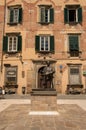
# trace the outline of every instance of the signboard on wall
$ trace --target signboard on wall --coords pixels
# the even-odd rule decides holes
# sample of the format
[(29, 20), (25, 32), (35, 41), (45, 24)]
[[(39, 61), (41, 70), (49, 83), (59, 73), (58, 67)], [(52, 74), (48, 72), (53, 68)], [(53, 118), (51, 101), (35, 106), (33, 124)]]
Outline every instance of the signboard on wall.
[(17, 67), (15, 66), (13, 67), (6, 67), (5, 80), (7, 82), (12, 83), (10, 82), (15, 82), (16, 84), (17, 80)]

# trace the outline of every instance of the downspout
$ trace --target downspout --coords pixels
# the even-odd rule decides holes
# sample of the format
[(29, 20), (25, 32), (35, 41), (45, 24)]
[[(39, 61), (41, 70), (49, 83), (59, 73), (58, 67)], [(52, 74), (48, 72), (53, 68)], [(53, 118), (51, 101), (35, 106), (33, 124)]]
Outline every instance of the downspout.
[[(5, 24), (6, 12), (6, 0), (4, 0), (4, 16), (3, 27), (2, 36), (4, 36), (5, 32)], [(1, 72), (2, 74), (3, 66), (3, 38), (2, 41), (2, 49), (1, 62)]]
[[(3, 23), (2, 36), (2, 44), (1, 57), (1, 76), (2, 78), (3, 70), (3, 37), (5, 33), (5, 24), (6, 12), (6, 0), (4, 0), (4, 19)], [(2, 83), (2, 80), (1, 81)], [(2, 85), (2, 84), (1, 83), (1, 85)]]

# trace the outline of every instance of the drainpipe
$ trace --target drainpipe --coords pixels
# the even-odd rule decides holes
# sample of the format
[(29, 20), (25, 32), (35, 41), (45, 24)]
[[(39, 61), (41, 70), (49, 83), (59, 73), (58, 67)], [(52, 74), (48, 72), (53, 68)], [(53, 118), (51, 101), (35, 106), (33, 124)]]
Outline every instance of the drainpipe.
[[(3, 71), (3, 37), (5, 33), (5, 24), (6, 12), (6, 0), (4, 0), (4, 19), (3, 24), (2, 37), (2, 47), (1, 54), (2, 52), (1, 57), (1, 77), (2, 77)], [(2, 82), (2, 80), (1, 78), (1, 82)], [(3, 84), (1, 84), (1, 85), (2, 85)]]

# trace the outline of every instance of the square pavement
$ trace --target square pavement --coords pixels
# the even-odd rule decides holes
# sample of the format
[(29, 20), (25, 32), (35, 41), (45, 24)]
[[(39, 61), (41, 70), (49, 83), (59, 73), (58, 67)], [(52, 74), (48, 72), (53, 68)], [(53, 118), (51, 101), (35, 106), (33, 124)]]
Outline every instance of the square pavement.
[[(47, 115), (49, 114), (41, 115), (32, 115), (28, 114), (32, 111), (31, 101), (28, 99), (9, 99), (7, 100), (3, 99), (5, 100), (0, 100), (0, 130), (86, 130), (86, 113), (85, 109), (82, 108), (84, 107), (81, 107), (83, 104), (82, 105), (83, 100), (74, 100), (74, 103), (73, 100), (61, 100), (57, 99), (57, 112), (60, 114), (54, 115)], [(86, 100), (84, 100), (84, 105), (86, 103)], [(80, 105), (81, 103), (81, 106)]]

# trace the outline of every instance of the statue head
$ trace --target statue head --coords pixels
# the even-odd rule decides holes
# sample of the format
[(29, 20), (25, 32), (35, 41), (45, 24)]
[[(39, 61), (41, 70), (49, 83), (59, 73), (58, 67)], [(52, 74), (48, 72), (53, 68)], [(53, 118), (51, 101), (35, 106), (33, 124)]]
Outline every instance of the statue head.
[(50, 66), (50, 61), (47, 61), (47, 66)]

